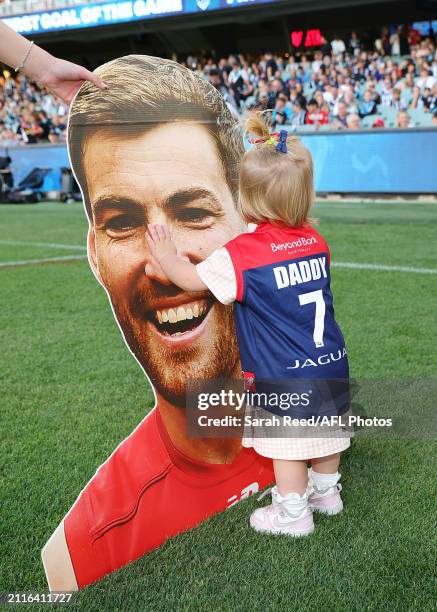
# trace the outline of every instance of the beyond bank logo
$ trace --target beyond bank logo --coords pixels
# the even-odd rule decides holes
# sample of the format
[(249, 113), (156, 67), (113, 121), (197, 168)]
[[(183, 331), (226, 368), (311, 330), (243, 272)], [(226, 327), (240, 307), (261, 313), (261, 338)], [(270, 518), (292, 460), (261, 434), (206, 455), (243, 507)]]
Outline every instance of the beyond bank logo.
[(316, 237), (312, 236), (311, 238), (306, 238), (302, 237), (296, 240), (297, 241), (275, 244), (277, 243), (271, 243), (271, 248), (272, 252), (290, 250), (299, 247), (312, 245), (317, 243)]

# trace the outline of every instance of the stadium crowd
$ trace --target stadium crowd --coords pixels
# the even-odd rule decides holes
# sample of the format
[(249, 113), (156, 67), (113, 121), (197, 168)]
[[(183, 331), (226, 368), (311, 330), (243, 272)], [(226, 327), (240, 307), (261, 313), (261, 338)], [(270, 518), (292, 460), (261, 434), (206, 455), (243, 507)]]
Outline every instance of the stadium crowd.
[(275, 123), (300, 130), (306, 125), (310, 129), (359, 129), (365, 127), (411, 127), (415, 125), (437, 125), (437, 54), (434, 36), (423, 38), (411, 27), (401, 27), (389, 37), (387, 28), (383, 29), (381, 37), (376, 40), (372, 51), (363, 51), (358, 35), (353, 31), (347, 43), (337, 36), (330, 42), (323, 38), (321, 48), (307, 54), (278, 56), (268, 53), (255, 60), (240, 55), (218, 60), (217, 64), (210, 58), (188, 58), (185, 64), (212, 82), (223, 94), (229, 107), (236, 116), (248, 109), (270, 109)]
[[(354, 31), (347, 42), (336, 36), (330, 43), (322, 36), (322, 45), (314, 51), (298, 55), (277, 55), (267, 52), (257, 58), (235, 54), (217, 61), (210, 57), (189, 57), (182, 63), (206, 78), (222, 93), (231, 112), (237, 117), (251, 109), (271, 109), (274, 124), (289, 126), (289, 130), (350, 129), (392, 127), (408, 128), (417, 125), (437, 125), (437, 54), (434, 36), (423, 37), (411, 26), (403, 26), (391, 35), (385, 27), (370, 52), (363, 50), (358, 36)], [(46, 142), (56, 143), (65, 141), (68, 106), (21, 75), (15, 77), (5, 70), (0, 78), (0, 146)]]
[(0, 145), (4, 147), (12, 146), (16, 144), (32, 144), (40, 142), (49, 142), (54, 143), (65, 142), (68, 107), (62, 102), (51, 94), (28, 80), (25, 76), (19, 75), (14, 77), (6, 70), (2, 78), (0, 75)]

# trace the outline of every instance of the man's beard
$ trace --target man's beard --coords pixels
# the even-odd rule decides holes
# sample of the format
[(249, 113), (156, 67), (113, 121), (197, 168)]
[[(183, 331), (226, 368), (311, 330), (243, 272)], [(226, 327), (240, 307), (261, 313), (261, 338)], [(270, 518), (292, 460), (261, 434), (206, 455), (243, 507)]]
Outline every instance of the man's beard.
[(172, 349), (165, 346), (147, 324), (147, 319), (139, 314), (141, 309), (134, 307), (132, 312), (125, 307), (121, 307), (113, 302), (114, 311), (128, 345), (149, 377), (157, 393), (175, 406), (186, 407), (186, 397), (190, 387), (189, 383), (218, 379), (229, 379), (235, 376), (239, 363), (239, 355), (232, 307), (214, 301), (208, 316), (207, 326), (200, 341), (195, 341), (190, 345), (177, 349)]

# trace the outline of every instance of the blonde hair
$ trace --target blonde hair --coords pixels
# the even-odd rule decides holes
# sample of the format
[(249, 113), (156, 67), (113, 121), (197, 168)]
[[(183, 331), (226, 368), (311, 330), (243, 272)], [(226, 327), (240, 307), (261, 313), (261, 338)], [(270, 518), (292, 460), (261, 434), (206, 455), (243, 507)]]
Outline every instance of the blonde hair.
[(271, 134), (265, 112), (257, 112), (248, 115), (244, 123), (245, 136), (255, 137), (254, 146), (244, 154), (240, 167), (239, 196), (237, 205), (240, 213), (246, 222), (260, 223), (267, 221), (273, 223), (284, 223), (290, 226), (298, 227), (308, 223), (315, 223), (315, 219), (309, 219), (308, 214), (314, 201), (313, 170), (312, 155), (297, 137), (288, 135), (286, 140), (287, 154), (275, 150), (280, 138)]
[(222, 96), (213, 85), (187, 68), (171, 60), (145, 55), (128, 55), (108, 62), (98, 67), (95, 71), (109, 86), (109, 90), (101, 91), (88, 81), (84, 83), (71, 104), (69, 117), (67, 142), (73, 169), (82, 190), (88, 215), (92, 219), (86, 175), (83, 160), (87, 140), (98, 130), (107, 130), (119, 134), (122, 139), (136, 136), (144, 131), (150, 130), (166, 122), (176, 122), (183, 121), (200, 124), (206, 128), (216, 144), (220, 166), (234, 199), (237, 200), (239, 163), (244, 152), (244, 148), (238, 123), (232, 116)]

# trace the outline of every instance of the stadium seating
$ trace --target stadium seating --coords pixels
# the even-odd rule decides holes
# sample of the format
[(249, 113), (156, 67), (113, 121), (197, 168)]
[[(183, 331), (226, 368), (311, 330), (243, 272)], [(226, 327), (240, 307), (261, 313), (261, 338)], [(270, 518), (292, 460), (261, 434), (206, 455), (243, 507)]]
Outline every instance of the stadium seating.
[[(300, 133), (325, 132), (332, 129), (339, 103), (345, 103), (349, 115), (357, 113), (356, 109), (363, 103), (366, 91), (379, 91), (380, 95), (371, 92), (374, 102), (378, 102), (377, 113), (360, 119), (360, 129), (372, 129), (376, 120), (382, 119), (385, 128), (396, 128), (399, 103), (395, 105), (389, 93), (383, 90), (385, 80), (390, 79), (392, 89), (401, 89), (401, 107), (408, 110), (410, 127), (432, 127), (433, 115), (437, 112), (436, 95), (424, 91), (421, 63), (411, 56), (399, 57), (380, 56), (377, 51), (366, 52), (366, 60), (360, 63), (355, 56), (347, 56), (341, 60), (333, 56), (329, 68), (331, 77), (322, 85), (322, 78), (326, 71), (319, 69), (318, 90), (314, 85), (314, 69), (311, 51), (307, 56), (307, 63), (300, 62), (300, 55), (295, 57), (263, 54), (258, 57), (256, 71), (251, 61), (241, 55), (218, 59), (211, 66), (211, 60), (205, 57), (191, 57), (187, 63), (203, 78), (212, 81), (218, 86), (234, 116), (242, 115), (251, 110), (276, 110), (273, 121), (282, 113), (280, 124)], [(65, 142), (66, 118), (67, 109), (46, 92), (21, 77), (10, 76), (6, 71), (3, 79), (0, 72), (0, 146), (7, 147), (16, 144), (29, 144), (48, 141), (52, 143)], [(304, 112), (308, 112), (308, 104), (314, 97), (329, 120), (327, 125), (294, 125), (293, 115), (294, 111), (293, 102), (297, 95), (297, 100)], [(60, 6), (67, 2), (71, 4), (82, 3), (84, 0), (15, 0), (13, 5), (21, 7), (31, 5), (33, 10), (42, 5), (52, 8)], [(432, 58), (435, 50), (433, 44), (429, 43), (428, 54), (429, 74), (437, 74), (437, 60)], [(412, 83), (405, 83), (405, 76), (410, 62), (417, 63)], [(268, 60), (277, 66), (274, 78), (268, 76), (266, 68)], [(421, 83), (420, 97), (412, 103), (414, 84)], [(278, 90), (278, 81), (282, 82), (282, 90)], [(20, 101), (18, 105), (14, 99), (18, 94)], [(326, 95), (321, 99), (319, 89)]]
[(368, 115), (361, 120), (361, 124), (362, 128), (371, 128), (376, 120), (379, 119), (383, 119), (384, 121), (384, 117), (381, 115)]
[(416, 108), (414, 109), (409, 109), (408, 112), (412, 122), (416, 126), (427, 127), (432, 125), (432, 115), (430, 112), (426, 112), (421, 108)]
[(318, 131), (315, 125), (311, 125), (305, 124), (297, 127), (297, 131), (303, 133), (307, 132), (311, 132)]
[(386, 127), (396, 127), (396, 119), (397, 113), (396, 109), (386, 105), (380, 104), (377, 108), (378, 113), (384, 121)]

